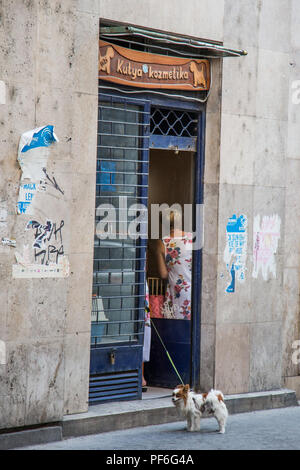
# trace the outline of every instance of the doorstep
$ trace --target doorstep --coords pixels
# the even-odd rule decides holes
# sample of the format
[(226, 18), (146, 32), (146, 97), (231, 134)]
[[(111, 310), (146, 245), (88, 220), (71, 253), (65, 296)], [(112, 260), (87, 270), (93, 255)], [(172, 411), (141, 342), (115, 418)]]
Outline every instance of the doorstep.
[[(178, 413), (171, 401), (172, 390), (148, 387), (147, 392), (142, 394), (142, 400), (104, 403), (97, 405), (90, 406), (88, 412), (64, 416), (61, 422), (38, 427), (34, 429), (21, 429), (17, 431), (0, 433), (0, 450), (11, 449), (57, 441), (71, 437), (75, 437), (143, 426), (162, 424), (170, 422), (182, 421), (184, 419)], [(295, 406), (299, 406), (295, 391), (288, 389), (231, 395), (225, 395), (225, 400), (229, 413), (232, 414), (262, 410)]]

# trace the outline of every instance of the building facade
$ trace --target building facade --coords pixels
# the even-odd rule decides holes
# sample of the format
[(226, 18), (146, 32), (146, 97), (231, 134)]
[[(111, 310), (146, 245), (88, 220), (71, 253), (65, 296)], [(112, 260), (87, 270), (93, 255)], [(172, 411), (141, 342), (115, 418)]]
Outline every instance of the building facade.
[[(299, 76), (300, 38), (297, 26), (300, 20), (300, 9), (297, 0), (206, 0), (186, 2), (179, 0), (113, 0), (40, 0), (4, 1), (0, 5), (0, 300), (0, 429), (7, 429), (58, 421), (65, 415), (87, 411), (92, 402), (93, 376), (99, 387), (97, 400), (113, 398), (105, 392), (113, 382), (119, 391), (123, 380), (136, 384), (136, 390), (118, 399), (141, 398), (143, 309), (144, 279), (145, 245), (134, 246), (116, 245), (111, 253), (104, 244), (95, 249), (97, 220), (95, 197), (114, 196), (113, 187), (119, 185), (118, 174), (122, 173), (123, 185), (138, 192), (129, 194), (144, 201), (173, 203), (175, 197), (158, 190), (163, 189), (168, 159), (181, 158), (172, 177), (184, 203), (204, 204), (204, 245), (194, 256), (193, 314), (187, 325), (185, 350), (189, 368), (181, 370), (197, 389), (220, 388), (227, 394), (290, 388), (300, 392), (299, 346), (300, 335), (299, 296), (300, 232), (296, 217), (300, 213)], [(178, 40), (169, 56), (181, 57), (188, 47), (183, 43), (192, 38), (196, 47), (191, 59), (201, 56), (200, 42), (212, 48), (201, 55), (210, 63), (210, 91), (169, 93), (167, 89), (156, 95), (147, 86), (136, 88), (99, 79), (99, 41), (101, 28), (124, 28), (129, 26), (142, 30), (142, 36), (132, 45), (126, 35), (124, 48), (154, 53), (155, 33), (160, 35), (159, 46), (171, 49), (166, 37), (175, 35)], [(138, 125), (145, 129), (156, 112), (163, 116), (164, 109), (173, 110), (178, 120), (185, 112), (197, 125), (197, 131), (173, 146), (171, 155), (154, 133), (140, 133)], [(92, 312), (95, 299), (97, 314), (102, 311), (109, 327), (113, 321), (108, 311), (121, 312), (110, 335), (113, 339), (106, 345), (100, 341), (93, 350)], [(49, 125), (51, 137), (41, 147), (25, 149), (33, 136)], [(105, 275), (120, 272), (122, 277), (114, 294), (102, 291)], [(126, 318), (135, 328), (125, 330), (127, 350), (120, 338), (126, 312), (133, 309), (140, 313)], [(120, 45), (119, 39), (103, 29), (102, 41)], [(219, 56), (215, 53), (218, 47), (248, 53)], [(134, 285), (134, 291), (122, 291), (123, 284)], [(126, 166), (125, 161), (139, 164), (139, 169)], [(111, 157), (124, 166), (112, 167)], [(112, 126), (120, 123), (124, 126), (118, 131)], [(139, 297), (139, 303), (130, 303), (133, 297)], [(140, 118), (130, 122), (130, 114)], [(121, 304), (111, 304), (121, 296)]]

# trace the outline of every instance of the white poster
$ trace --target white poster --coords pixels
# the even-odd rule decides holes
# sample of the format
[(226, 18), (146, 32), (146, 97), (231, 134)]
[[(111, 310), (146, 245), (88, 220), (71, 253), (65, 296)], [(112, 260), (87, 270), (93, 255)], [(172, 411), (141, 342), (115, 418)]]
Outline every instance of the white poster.
[(257, 278), (260, 270), (264, 280), (267, 280), (271, 273), (275, 279), (276, 276), (276, 266), (275, 255), (277, 251), (279, 238), (280, 238), (280, 229), (281, 221), (279, 215), (265, 216), (261, 217), (260, 215), (256, 215), (254, 219), (253, 230), (253, 270), (252, 274), (254, 278)]

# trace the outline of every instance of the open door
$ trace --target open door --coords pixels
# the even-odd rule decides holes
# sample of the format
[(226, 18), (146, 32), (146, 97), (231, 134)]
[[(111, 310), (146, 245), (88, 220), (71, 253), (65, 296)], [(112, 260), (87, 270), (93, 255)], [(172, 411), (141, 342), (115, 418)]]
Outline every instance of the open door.
[[(184, 205), (188, 204), (193, 206), (193, 218), (195, 218), (195, 205), (200, 202), (200, 194), (199, 190), (202, 182), (198, 175), (202, 172), (201, 163), (201, 151), (202, 139), (200, 117), (200, 113), (185, 109), (181, 102), (181, 109), (159, 108), (152, 108), (151, 113), (150, 159), (149, 170), (149, 207), (153, 204), (161, 204), (165, 203), (170, 207), (175, 204), (179, 204), (182, 209), (182, 222), (184, 218)], [(171, 280), (164, 281), (160, 279), (157, 265), (155, 252), (156, 240), (151, 240), (151, 220), (149, 220), (148, 263), (147, 274), (150, 298), (150, 307), (153, 329), (152, 327), (150, 361), (145, 364), (145, 377), (148, 385), (170, 388), (174, 388), (179, 382), (179, 378), (166, 353), (164, 347), (167, 349), (184, 383), (194, 384), (199, 371), (195, 371), (194, 363), (198, 367), (198, 360), (194, 361), (193, 354), (196, 344), (199, 348), (200, 328), (198, 333), (194, 331), (193, 324), (199, 324), (199, 309), (191, 308), (191, 315), (178, 315), (176, 319), (169, 315), (165, 310), (165, 306), (169, 293)], [(196, 306), (199, 300), (199, 289), (194, 289), (195, 284), (199, 284), (200, 280), (199, 264), (199, 249), (191, 255), (192, 261), (190, 267), (191, 273), (191, 288), (189, 294), (189, 305)], [(191, 231), (195, 231), (195, 220), (193, 220)]]
[[(150, 308), (153, 324), (151, 342), (150, 362), (145, 365), (145, 377), (149, 385), (169, 388), (173, 388), (179, 383), (179, 379), (167, 356), (159, 337), (160, 336), (164, 343), (184, 382), (190, 384), (191, 340), (191, 288), (184, 292), (185, 300), (180, 302), (178, 298), (177, 304), (183, 310), (185, 301), (187, 305), (184, 315), (180, 315), (178, 319), (168, 318), (165, 309), (169, 281), (160, 279), (157, 265), (156, 240), (148, 239), (148, 267), (147, 274), (149, 289)], [(149, 176), (149, 205), (166, 203), (170, 207), (178, 203), (183, 210), (182, 221), (184, 218), (184, 205), (194, 203), (194, 196), (195, 151), (188, 151), (151, 149), (150, 153)], [(187, 265), (183, 258), (179, 271), (183, 275)], [(180, 296), (180, 278), (175, 289), (179, 287), (176, 295)], [(151, 220), (149, 220), (149, 234), (151, 234)], [(191, 271), (193, 266), (189, 263)], [(155, 327), (159, 333), (158, 337)], [(191, 251), (189, 256), (193, 256)]]

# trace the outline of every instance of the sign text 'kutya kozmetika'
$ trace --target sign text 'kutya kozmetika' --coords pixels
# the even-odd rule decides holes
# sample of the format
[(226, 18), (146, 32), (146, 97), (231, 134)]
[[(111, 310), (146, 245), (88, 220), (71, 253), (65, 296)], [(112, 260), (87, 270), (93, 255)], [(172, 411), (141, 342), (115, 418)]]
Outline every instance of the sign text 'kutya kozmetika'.
[(125, 48), (100, 40), (99, 49), (99, 77), (100, 79), (120, 84), (144, 88), (177, 89), (194, 91), (209, 90), (210, 84), (210, 74), (209, 61), (205, 59), (187, 59), (146, 53)]

